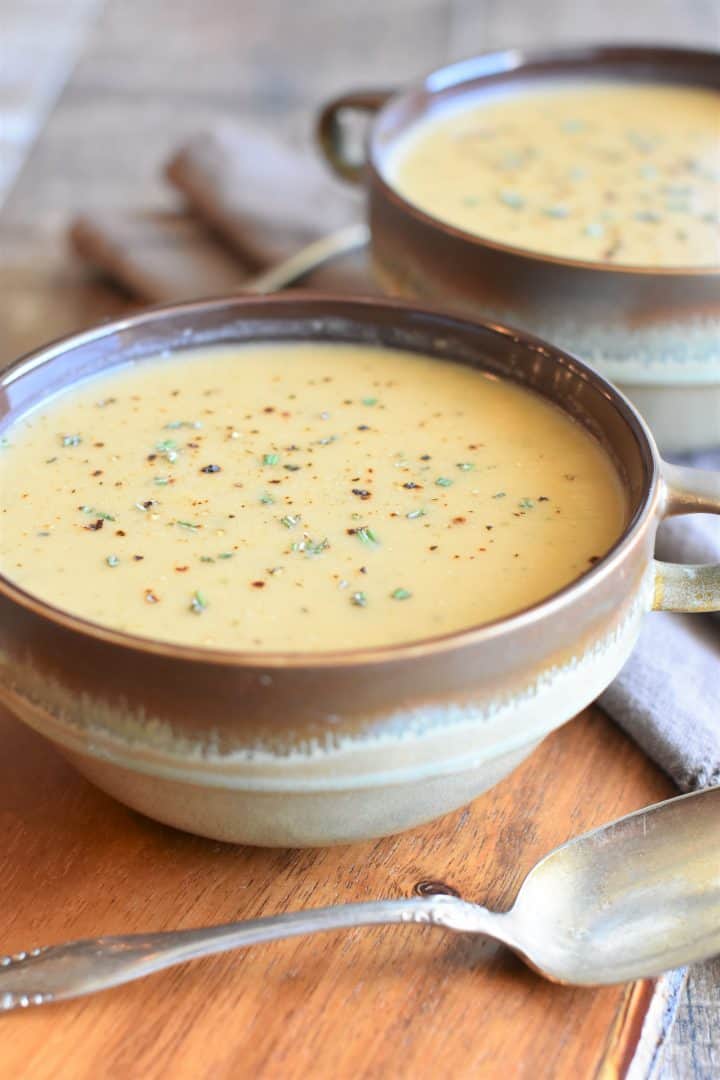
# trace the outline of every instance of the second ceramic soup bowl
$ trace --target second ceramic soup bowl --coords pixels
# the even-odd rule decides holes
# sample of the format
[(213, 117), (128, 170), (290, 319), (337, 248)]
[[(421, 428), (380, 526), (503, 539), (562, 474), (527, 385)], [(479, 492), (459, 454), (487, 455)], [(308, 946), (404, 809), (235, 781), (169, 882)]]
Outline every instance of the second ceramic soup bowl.
[[(466, 232), (424, 212), (399, 193), (391, 175), (395, 151), (407, 133), (448, 108), (494, 100), (500, 94), (526, 93), (559, 86), (591, 86), (599, 81), (656, 83), (720, 90), (720, 53), (668, 48), (611, 46), (529, 53), (515, 49), (482, 55), (437, 71), (407, 89), (350, 92), (327, 104), (319, 119), (319, 141), (332, 167), (342, 178), (366, 185), (373, 272), (386, 293), (444, 306), (470, 316), (508, 322), (553, 341), (593, 364), (630, 396), (646, 418), (663, 452), (690, 450), (720, 444), (720, 267), (632, 266), (557, 257)], [(372, 117), (365, 157), (358, 162), (345, 135), (348, 114), (361, 112)]]
[(720, 511), (720, 477), (663, 465), (645, 425), (629, 403), (597, 374), (569, 355), (524, 334), (394, 302), (286, 294), (275, 298), (226, 299), (158, 309), (60, 341), (16, 363), (0, 380), (0, 429), (72, 383), (129, 361), (139, 366), (162, 353), (167, 364), (186, 347), (275, 340), (362, 342), (429, 354), (514, 380), (549, 399), (589, 430), (611, 453), (627, 491), (630, 518), (619, 541), (590, 571), (544, 601), (501, 620), (418, 642), (368, 649), (311, 653), (250, 653), (175, 645), (114, 631), (59, 610), (0, 576), (0, 698), (19, 718), (54, 742), (85, 776), (128, 805), (158, 820), (217, 839), (262, 845), (304, 846), (340, 843), (397, 832), (459, 807), (505, 776), (552, 730), (572, 717), (608, 685), (629, 656), (648, 610), (720, 610), (720, 567), (682, 567), (654, 562), (653, 547), (658, 521), (670, 514)]

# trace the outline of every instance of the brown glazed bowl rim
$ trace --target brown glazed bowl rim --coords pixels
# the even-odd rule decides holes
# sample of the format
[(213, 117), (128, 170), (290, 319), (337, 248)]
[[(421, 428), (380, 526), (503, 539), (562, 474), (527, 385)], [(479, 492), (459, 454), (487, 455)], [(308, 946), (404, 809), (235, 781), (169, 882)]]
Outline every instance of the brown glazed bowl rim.
[[(308, 652), (294, 651), (248, 651), (210, 648), (170, 642), (113, 629), (60, 608), (12, 582), (0, 569), (0, 595), (61, 627), (110, 644), (171, 659), (249, 668), (324, 668), (338, 666), (359, 666), (419, 657), (436, 652), (446, 652), (520, 630), (547, 616), (561, 616), (564, 609), (614, 572), (647, 523), (660, 488), (660, 460), (651, 433), (635, 408), (614, 386), (583, 361), (529, 333), (490, 321), (467, 319), (435, 307), (392, 299), (287, 289), (283, 294), (227, 296), (146, 308), (142, 312), (57, 339), (19, 358), (0, 374), (0, 394), (8, 385), (77, 347), (171, 317), (190, 317), (204, 311), (264, 307), (259, 319), (271, 320), (274, 310), (281, 314), (284, 307), (300, 302), (307, 308), (303, 318), (319, 320), (332, 318), (327, 306), (341, 306), (350, 319), (354, 313), (375, 309), (436, 319), (438, 331), (456, 326), (510, 338), (524, 349), (541, 350), (560, 366), (599, 388), (628, 426), (645, 468), (646, 477), (635, 509), (617, 541), (601, 559), (578, 578), (534, 604), (491, 621), (439, 635), (389, 645)], [(204, 347), (232, 343), (220, 340), (214, 343), (188, 344), (183, 348)], [(402, 350), (421, 353), (422, 346)], [(280, 335), (262, 340), (288, 340)], [(554, 403), (567, 414), (560, 401)], [(164, 351), (160, 344), (154, 356)]]
[(523, 49), (491, 50), (434, 70), (424, 78), (391, 95), (377, 112), (370, 129), (366, 167), (386, 199), (419, 223), (478, 249), (488, 249), (543, 265), (552, 265), (613, 275), (638, 275), (648, 277), (691, 278), (720, 276), (720, 264), (704, 266), (654, 266), (646, 264), (619, 264), (558, 256), (504, 243), (461, 229), (423, 210), (404, 197), (386, 177), (381, 162), (386, 146), (380, 145), (379, 126), (389, 111), (411, 105), (413, 99), (425, 99), (424, 108), (417, 110), (418, 118), (425, 112), (430, 101), (440, 93), (457, 90), (459, 95), (466, 84), (477, 93), (485, 80), (500, 76), (511, 81), (525, 76), (537, 66), (558, 66), (557, 72), (534, 74), (536, 78), (563, 78), (565, 66), (603, 69), (606, 65), (643, 63), (654, 70), (643, 76), (648, 81), (661, 80), (662, 72), (671, 65), (699, 64), (717, 67), (720, 90), (720, 51), (673, 47), (662, 45), (615, 45), (606, 44), (541, 50)]

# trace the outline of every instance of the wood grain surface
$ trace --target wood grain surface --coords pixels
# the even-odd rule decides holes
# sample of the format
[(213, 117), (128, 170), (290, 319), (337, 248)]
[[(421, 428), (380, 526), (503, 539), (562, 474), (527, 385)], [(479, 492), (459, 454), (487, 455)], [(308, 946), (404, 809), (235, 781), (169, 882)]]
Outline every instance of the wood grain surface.
[[(262, 121), (294, 140), (308, 140), (315, 108), (324, 98), (351, 85), (399, 84), (439, 64), (486, 48), (603, 40), (645, 40), (718, 47), (720, 11), (715, 0), (647, 0), (643, 3), (514, 0), (370, 0), (340, 8), (332, 1), (234, 0), (0, 0), (0, 216), (0, 364), (47, 339), (126, 311), (128, 302), (70, 258), (65, 241), (67, 222), (79, 210), (178, 211), (177, 199), (161, 181), (161, 166), (179, 140), (217, 120), (238, 115)], [(631, 1002), (609, 990), (597, 994), (546, 987), (504, 954), (423, 931), (361, 931), (317, 947), (318, 942), (279, 944), (245, 956), (212, 960), (91, 1001), (2, 1021), (0, 1077), (8, 1077), (389, 1075), (391, 1059), (400, 1075), (591, 1076), (601, 1045)], [(459, 815), (395, 841), (327, 853), (265, 853), (219, 847), (163, 829), (126, 812), (85, 785), (39, 739), (0, 717), (0, 857), (4, 886), (0, 942), (7, 949), (75, 934), (179, 925), (369, 895), (404, 895), (422, 875), (448, 876), (479, 900), (505, 902), (534, 858), (556, 841), (666, 792), (665, 781), (597, 714), (555, 735), (511, 781)], [(656, 1077), (707, 1080), (719, 1076), (720, 962), (694, 970), (674, 1033)], [(505, 1023), (508, 1050), (489, 1031), (499, 1015)]]
[[(576, 989), (552, 985), (523, 967), (508, 951), (482, 938), (456, 937), (428, 927), (370, 929), (277, 943), (190, 964), (95, 997), (3, 1017), (0, 1044), (0, 1075), (41, 1080), (106, 1078), (395, 1077), (592, 1077), (603, 1064), (626, 1061), (627, 1041), (638, 1037), (632, 1013), (645, 1004), (631, 987)], [(210, 842), (163, 827), (113, 802), (75, 774), (54, 750), (5, 714), (0, 714), (3, 868), (0, 939), (6, 951), (96, 934), (169, 929), (247, 918), (306, 906), (410, 895), (418, 882), (438, 879), (471, 899), (502, 909), (509, 906), (526, 872), (540, 856), (567, 838), (670, 793), (670, 784), (597, 709), (553, 735), (511, 779), (464, 810), (400, 837), (335, 849), (296, 851), (251, 849)]]

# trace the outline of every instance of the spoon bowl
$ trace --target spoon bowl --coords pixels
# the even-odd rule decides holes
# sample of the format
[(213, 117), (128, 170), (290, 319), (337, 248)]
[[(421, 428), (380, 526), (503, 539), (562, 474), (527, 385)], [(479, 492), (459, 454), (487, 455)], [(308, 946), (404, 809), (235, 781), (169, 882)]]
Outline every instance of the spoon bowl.
[(564, 844), (537, 863), (525, 879), (508, 919), (508, 943), (541, 973), (559, 981), (575, 984), (614, 983), (651, 975), (720, 953), (720, 786), (653, 805)]

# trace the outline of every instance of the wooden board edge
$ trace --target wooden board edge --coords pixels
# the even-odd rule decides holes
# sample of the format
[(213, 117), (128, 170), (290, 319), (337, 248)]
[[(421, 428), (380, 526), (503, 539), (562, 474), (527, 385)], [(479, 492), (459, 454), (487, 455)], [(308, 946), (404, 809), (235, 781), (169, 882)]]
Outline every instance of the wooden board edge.
[(630, 984), (621, 1003), (607, 1041), (596, 1075), (596, 1080), (650, 1080), (655, 1073), (664, 1045), (672, 1027), (687, 979), (687, 967), (666, 973), (654, 980), (643, 980)]

